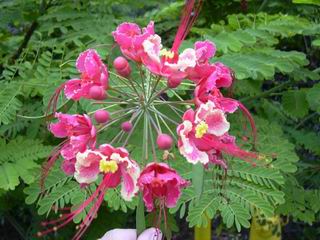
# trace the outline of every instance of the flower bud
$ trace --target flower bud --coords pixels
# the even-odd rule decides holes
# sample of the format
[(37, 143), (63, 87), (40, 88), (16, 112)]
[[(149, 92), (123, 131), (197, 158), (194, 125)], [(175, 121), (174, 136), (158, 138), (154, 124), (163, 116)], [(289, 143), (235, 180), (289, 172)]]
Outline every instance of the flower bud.
[(99, 109), (101, 110), (97, 110), (94, 115), (94, 117), (97, 123), (105, 123), (109, 120), (110, 116), (109, 112), (105, 110)]
[(159, 134), (157, 138), (157, 142), (156, 140), (159, 149), (163, 150), (167, 150), (171, 148), (173, 143), (173, 140), (170, 135), (166, 134)]
[(123, 77), (126, 77), (130, 76), (131, 72), (131, 68), (129, 64), (125, 69), (121, 70), (118, 71), (118, 74)]
[(179, 77), (180, 78), (169, 78), (167, 84), (169, 88), (174, 88), (178, 87), (181, 83), (183, 79)]
[(124, 69), (125, 68), (130, 64), (128, 62), (124, 57), (120, 56), (116, 58), (113, 63), (114, 67), (117, 71), (120, 70)]
[(89, 95), (91, 99), (98, 100), (104, 100), (106, 98), (106, 94), (104, 89), (102, 87), (96, 86), (92, 86), (89, 91)]
[(124, 77), (128, 77), (131, 73), (131, 68), (127, 60), (123, 57), (120, 56), (116, 58), (113, 63), (115, 69), (120, 76)]
[(127, 122), (123, 122), (121, 125), (121, 129), (126, 132), (130, 132), (132, 128), (132, 123), (129, 121), (125, 121)]

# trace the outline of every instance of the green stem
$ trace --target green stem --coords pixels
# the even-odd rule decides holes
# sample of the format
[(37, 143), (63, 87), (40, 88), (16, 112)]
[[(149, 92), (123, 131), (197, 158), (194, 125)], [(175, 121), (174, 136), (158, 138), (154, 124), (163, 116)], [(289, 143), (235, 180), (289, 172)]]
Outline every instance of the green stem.
[(132, 113), (133, 112), (132, 110), (128, 112), (114, 119), (113, 119), (108, 123), (98, 130), (98, 132), (100, 132), (107, 128), (108, 127), (112, 125), (124, 117)]
[(153, 95), (155, 92), (156, 88), (159, 83), (161, 79), (160, 75), (159, 77), (158, 75), (156, 82), (155, 80), (155, 85), (154, 83), (153, 87), (151, 91), (151, 94), (148, 100), (148, 103), (149, 101), (153, 96)]
[(110, 74), (115, 76), (125, 84), (127, 84), (127, 86), (132, 88), (136, 94), (137, 97), (139, 97), (139, 93), (135, 87), (132, 81), (119, 75), (114, 73), (110, 71), (109, 72)]
[(143, 135), (144, 133), (143, 142), (143, 157), (144, 161), (146, 161), (147, 163), (148, 157), (148, 123), (147, 114), (145, 110), (144, 115), (144, 122)]
[(164, 118), (176, 125), (179, 125), (179, 123), (173, 120), (160, 112), (153, 106), (153, 109), (149, 109), (152, 111), (160, 115)]
[(240, 99), (240, 102), (244, 102), (253, 100), (258, 99), (260, 98), (269, 96), (270, 94), (275, 92), (291, 84), (291, 81), (289, 81), (282, 83), (275, 87), (261, 93), (257, 95), (250, 97), (245, 97)]
[[(150, 122), (153, 124), (154, 123), (152, 118), (150, 114), (149, 113), (148, 111), (149, 121), (149, 125), (148, 123), (149, 127), (150, 137), (152, 150), (153, 156), (153, 160), (157, 162), (156, 148), (155, 147), (154, 136), (152, 132), (152, 128)], [(158, 133), (158, 128), (157, 130), (156, 126), (154, 126), (156, 129)]]
[(315, 112), (311, 114), (304, 118), (300, 123), (296, 125), (295, 129), (296, 129), (300, 128), (303, 124), (315, 116), (316, 116), (320, 113), (317, 112)]
[(4, 215), (5, 217), (8, 221), (15, 229), (19, 234), (21, 238), (22, 239), (26, 239), (26, 234), (24, 230), (20, 224), (19, 224), (15, 218), (8, 213), (7, 213)]
[(142, 115), (140, 109), (134, 117), (133, 117), (131, 121), (133, 121), (137, 116), (137, 119), (128, 135), (123, 145), (124, 148), (127, 144), (132, 134), (133, 134), (134, 130), (139, 122)]
[[(161, 115), (159, 115), (159, 117), (162, 122), (168, 130), (176, 142), (177, 142), (177, 139), (175, 135), (164, 119), (163, 119)], [(157, 116), (156, 113), (155, 115)]]

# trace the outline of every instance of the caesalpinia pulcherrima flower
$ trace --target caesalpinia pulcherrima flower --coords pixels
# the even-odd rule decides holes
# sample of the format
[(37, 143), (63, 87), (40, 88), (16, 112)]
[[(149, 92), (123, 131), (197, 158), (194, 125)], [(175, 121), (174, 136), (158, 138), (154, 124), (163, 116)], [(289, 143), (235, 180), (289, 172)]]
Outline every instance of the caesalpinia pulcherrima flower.
[(118, 45), (119, 45), (120, 49), (124, 55), (125, 56), (130, 59), (137, 62), (141, 62), (141, 56), (143, 53), (143, 43), (150, 35), (154, 34), (154, 22), (151, 21), (146, 28), (144, 28), (141, 32), (141, 29), (137, 24), (133, 23), (129, 23), (127, 22), (120, 24), (114, 32), (112, 32), (114, 39)]
[(81, 184), (89, 184), (94, 182), (98, 179), (98, 175), (102, 175), (102, 180), (96, 189), (86, 201), (85, 201), (76, 209), (67, 214), (62, 215), (59, 219), (51, 221), (43, 222), (43, 226), (53, 226), (53, 227), (40, 233), (42, 235), (56, 230), (64, 226), (70, 222), (86, 208), (91, 204), (94, 203), (92, 207), (91, 207), (73, 239), (79, 239), (91, 223), (104, 199), (105, 192), (110, 188), (116, 188), (121, 182), (121, 196), (129, 202), (138, 190), (137, 183), (137, 179), (140, 173), (140, 169), (136, 162), (129, 158), (128, 152), (123, 148), (115, 148), (108, 144), (100, 145), (99, 149), (91, 150), (87, 150), (83, 153), (79, 152), (76, 156), (74, 178)]
[(56, 107), (58, 99), (62, 90), (64, 90), (64, 93), (67, 99), (71, 99), (77, 101), (83, 98), (100, 100), (105, 99), (106, 95), (105, 90), (108, 89), (108, 72), (107, 68), (96, 51), (93, 49), (88, 49), (80, 54), (76, 62), (76, 67), (80, 74), (80, 77), (69, 80), (56, 89), (55, 93), (52, 96), (49, 101), (48, 110), (53, 109), (51, 110), (56, 111)]
[(51, 154), (47, 163), (45, 164), (42, 178), (42, 182), (47, 175), (51, 168), (59, 156), (60, 153), (64, 160), (62, 164), (62, 169), (66, 174), (71, 175), (74, 173), (75, 158), (77, 153), (86, 151), (88, 149), (94, 148), (96, 141), (96, 129), (93, 125), (90, 118), (86, 115), (81, 115), (75, 114), (73, 115), (60, 113), (56, 113), (55, 116), (58, 120), (58, 122), (49, 124), (49, 129), (55, 137), (60, 138), (66, 138), (59, 146), (55, 148)]
[[(194, 47), (178, 51), (198, 15), (202, 1), (188, 0), (185, 5), (181, 21), (171, 48), (167, 49), (162, 44), (161, 37), (155, 33), (152, 20), (143, 30), (136, 23), (121, 23), (112, 34), (124, 57), (120, 56), (113, 61), (114, 72), (109, 70), (95, 50), (90, 49), (80, 54), (75, 66), (81, 74), (79, 78), (69, 80), (58, 88), (50, 100), (48, 109), (52, 108), (58, 121), (49, 125), (49, 129), (56, 138), (66, 138), (51, 154), (43, 172), (42, 183), (59, 155), (63, 158), (62, 168), (66, 174), (72, 175), (83, 189), (92, 184), (98, 184), (97, 188), (80, 206), (56, 220), (45, 222), (44, 225), (53, 227), (40, 233), (41, 235), (54, 231), (70, 222), (86, 208), (91, 207), (73, 239), (80, 239), (96, 215), (103, 201), (106, 190), (121, 185), (121, 197), (129, 202), (140, 189), (147, 211), (159, 210), (160, 219), (162, 212), (166, 218), (165, 208), (174, 207), (179, 199), (182, 191), (189, 184), (167, 163), (158, 162), (156, 150), (165, 151), (163, 160), (167, 160), (166, 155), (170, 155), (170, 149), (174, 147), (173, 132), (168, 123), (177, 125), (178, 145), (181, 154), (192, 164), (201, 163), (207, 167), (211, 164), (218, 165), (227, 170), (228, 164), (224, 155), (240, 158), (249, 162), (258, 157), (257, 153), (244, 150), (237, 145), (235, 136), (229, 135), (231, 126), (227, 116), (240, 109), (252, 127), (253, 137), (255, 141), (255, 127), (253, 119), (248, 110), (237, 100), (223, 96), (220, 88), (229, 88), (233, 83), (232, 71), (220, 62), (211, 63), (216, 51), (216, 46), (208, 40), (195, 42)], [(55, 113), (57, 100), (62, 89), (67, 99), (77, 101), (81, 99), (98, 100), (91, 104), (99, 104), (103, 107), (86, 115)], [(184, 78), (193, 81), (185, 86), (194, 86), (194, 100), (184, 100), (173, 89), (184, 83)], [(142, 156), (138, 160), (143, 169), (141, 173), (138, 164), (130, 158), (127, 149), (138, 144), (139, 141), (142, 145)], [(117, 133), (108, 132), (104, 137), (105, 144), (96, 147), (97, 134), (114, 126), (118, 127)], [(165, 93), (169, 88), (180, 101), (168, 100)], [(130, 78), (131, 72), (136, 69), (140, 72), (140, 79)], [(169, 111), (183, 119), (180, 124), (170, 117)], [(115, 77), (114, 86), (108, 87), (109, 74)], [(129, 141), (136, 132), (140, 132), (139, 140)], [(176, 105), (187, 106), (188, 110), (184, 112)], [(93, 125), (90, 117), (94, 117), (97, 127)], [(136, 131), (138, 125), (143, 126), (143, 130)], [(133, 62), (138, 68), (131, 68)], [(105, 93), (108, 88), (108, 99)], [(194, 103), (194, 109), (189, 107)]]
[(179, 137), (178, 146), (181, 154), (191, 163), (195, 164), (199, 162), (203, 164), (208, 164), (209, 162), (220, 165), (225, 169), (228, 167), (222, 157), (222, 152), (232, 156), (248, 160), (257, 157), (255, 153), (244, 151), (237, 146), (235, 142), (235, 137), (229, 135), (228, 133), (230, 125), (226, 118), (226, 113), (215, 105), (215, 103), (209, 100), (206, 104), (201, 104), (197, 110), (190, 109), (186, 111), (183, 117), (183, 123), (178, 126), (177, 131)]
[(162, 206), (162, 209), (165, 206), (170, 208), (175, 206), (180, 196), (182, 189), (188, 185), (188, 182), (181, 177), (174, 169), (170, 168), (167, 164), (163, 163), (149, 163), (142, 172), (138, 180), (138, 185), (143, 193), (143, 199), (148, 211), (152, 211), (154, 208), (154, 204), (157, 199), (158, 201), (158, 205)]

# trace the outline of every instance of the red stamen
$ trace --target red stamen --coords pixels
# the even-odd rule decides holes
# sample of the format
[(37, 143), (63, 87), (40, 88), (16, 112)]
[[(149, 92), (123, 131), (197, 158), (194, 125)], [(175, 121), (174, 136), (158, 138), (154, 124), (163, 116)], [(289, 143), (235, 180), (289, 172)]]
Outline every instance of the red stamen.
[(242, 103), (238, 102), (239, 104), (239, 106), (241, 110), (244, 115), (249, 121), (251, 128), (252, 132), (253, 142), (254, 147), (255, 147), (257, 140), (257, 132), (253, 117), (252, 116), (248, 110)]
[(206, 142), (213, 148), (226, 153), (232, 156), (237, 157), (253, 165), (255, 165), (255, 163), (250, 159), (258, 159), (258, 154), (254, 152), (251, 152), (240, 149), (238, 146), (231, 144), (222, 143), (220, 140), (216, 140), (212, 138), (203, 137), (206, 138)]
[(61, 149), (68, 143), (68, 140), (66, 139), (53, 149), (48, 158), (47, 162), (44, 163), (42, 169), (40, 180), (40, 186), (42, 192), (44, 189), (44, 183), (51, 169), (54, 165), (60, 154)]
[(171, 50), (174, 52), (178, 52), (178, 50), (181, 44), (185, 38), (188, 34), (190, 30), (197, 18), (199, 14), (202, 4), (202, 0), (199, 0), (197, 4), (195, 4), (196, 0), (187, 0), (183, 10), (181, 19), (180, 24), (175, 37), (172, 48)]
[(68, 214), (64, 214), (59, 218), (58, 219), (45, 222), (42, 223), (43, 226), (53, 225), (59, 223), (61, 223), (47, 230), (38, 233), (39, 237), (55, 231), (63, 227), (69, 223), (78, 215), (90, 204), (92, 203), (94, 199), (98, 196), (97, 200), (90, 209), (86, 216), (86, 217), (81, 224), (79, 229), (75, 236), (72, 238), (75, 240), (79, 240), (86, 230), (91, 223), (99, 209), (104, 199), (104, 195), (107, 188), (108, 190), (108, 183), (110, 179), (112, 176), (112, 174), (106, 174), (98, 187), (92, 195), (87, 199), (75, 210)]
[[(45, 115), (47, 120), (49, 119), (49, 115), (53, 114), (55, 113), (57, 109), (57, 105), (58, 99), (60, 95), (61, 92), (65, 86), (65, 83), (63, 83), (55, 90), (54, 94), (50, 97), (47, 108)], [(49, 113), (52, 112), (51, 114)]]

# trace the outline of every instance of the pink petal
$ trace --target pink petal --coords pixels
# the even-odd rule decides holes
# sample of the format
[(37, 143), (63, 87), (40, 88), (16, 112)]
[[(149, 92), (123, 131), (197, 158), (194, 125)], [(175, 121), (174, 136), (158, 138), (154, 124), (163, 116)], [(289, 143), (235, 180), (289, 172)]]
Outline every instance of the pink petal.
[(221, 136), (227, 132), (228, 132), (229, 128), (230, 128), (230, 124), (226, 119), (224, 114), (223, 111), (219, 110), (220, 109), (215, 109), (208, 113), (205, 119), (205, 120), (208, 125), (208, 132), (217, 136)]
[(114, 229), (109, 231), (103, 236), (103, 237), (98, 240), (136, 240), (137, 238), (137, 234), (135, 229)]
[(140, 234), (137, 240), (162, 240), (162, 236), (163, 236), (161, 231), (159, 229), (155, 228), (151, 228), (147, 229)]

